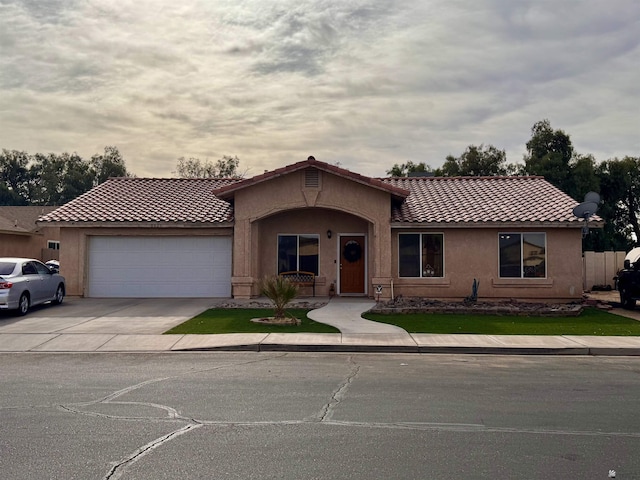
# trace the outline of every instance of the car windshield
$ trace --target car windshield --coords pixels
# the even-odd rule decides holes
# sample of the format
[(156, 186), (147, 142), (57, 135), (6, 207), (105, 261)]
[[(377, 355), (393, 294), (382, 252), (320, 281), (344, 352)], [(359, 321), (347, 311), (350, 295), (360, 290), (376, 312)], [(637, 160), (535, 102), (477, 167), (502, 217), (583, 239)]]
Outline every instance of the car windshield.
[(9, 275), (14, 271), (16, 264), (15, 262), (0, 262), (0, 275)]

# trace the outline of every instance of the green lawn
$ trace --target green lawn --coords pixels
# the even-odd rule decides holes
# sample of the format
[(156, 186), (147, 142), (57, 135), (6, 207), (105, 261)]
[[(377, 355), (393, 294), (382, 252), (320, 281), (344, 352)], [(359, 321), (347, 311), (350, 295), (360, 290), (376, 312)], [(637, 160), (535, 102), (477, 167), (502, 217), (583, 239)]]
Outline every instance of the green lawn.
[(238, 333), (340, 333), (338, 329), (331, 326), (313, 321), (305, 315), (310, 309), (287, 309), (288, 314), (301, 320), (301, 325), (297, 326), (272, 325), (260, 324), (249, 321), (253, 318), (260, 318), (273, 316), (273, 309), (232, 309), (216, 308), (210, 309), (195, 317), (169, 330), (165, 334), (213, 334)]
[[(478, 334), (529, 335), (584, 335), (607, 336), (640, 336), (640, 322), (593, 308), (586, 308), (579, 317), (543, 317), (443, 314), (364, 314), (365, 318), (379, 322), (396, 325), (412, 333)], [(302, 320), (301, 326), (291, 326), (269, 325), (253, 323), (249, 319), (272, 316), (273, 309), (231, 309), (217, 308), (208, 310), (166, 332), (168, 334), (212, 334), (235, 333), (339, 333), (338, 329), (309, 319), (306, 315), (309, 309), (289, 309), (288, 313)]]
[(538, 317), (449, 314), (364, 314), (365, 318), (379, 322), (396, 325), (412, 333), (471, 334), (535, 335), (584, 335), (607, 336), (640, 336), (640, 322), (635, 320), (613, 314), (594, 308), (586, 308), (579, 317)]

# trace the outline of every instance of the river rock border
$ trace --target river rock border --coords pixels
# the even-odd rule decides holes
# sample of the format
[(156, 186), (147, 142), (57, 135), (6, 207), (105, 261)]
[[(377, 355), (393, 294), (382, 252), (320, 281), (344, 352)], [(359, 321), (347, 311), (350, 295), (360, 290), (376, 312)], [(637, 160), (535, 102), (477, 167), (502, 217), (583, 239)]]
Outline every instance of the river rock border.
[(447, 302), (413, 297), (411, 298), (398, 298), (385, 302), (380, 302), (370, 311), (371, 313), (390, 314), (434, 313), (441, 314), (467, 314), (490, 315), (535, 316), (561, 316), (578, 316), (583, 310), (583, 305), (578, 303), (558, 304), (520, 302), (514, 300), (491, 302)]

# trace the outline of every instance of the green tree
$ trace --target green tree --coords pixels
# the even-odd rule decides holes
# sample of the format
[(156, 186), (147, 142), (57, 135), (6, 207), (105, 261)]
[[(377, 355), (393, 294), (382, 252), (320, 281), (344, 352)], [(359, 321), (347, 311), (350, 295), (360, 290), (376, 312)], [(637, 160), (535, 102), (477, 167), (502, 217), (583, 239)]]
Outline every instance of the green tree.
[(31, 205), (58, 205), (59, 197), (59, 192), (64, 181), (63, 164), (56, 155), (52, 153), (47, 155), (37, 153), (32, 157), (32, 161), (28, 169), (30, 181), (28, 198)]
[(506, 154), (504, 150), (500, 150), (492, 145), (485, 147), (482, 143), (480, 146), (470, 145), (460, 157), (447, 156), (445, 162), (441, 168), (436, 171), (439, 176), (494, 176), (507, 175), (510, 171), (510, 167), (506, 163)]
[(25, 152), (2, 150), (0, 157), (0, 205), (61, 205), (75, 198), (110, 177), (119, 176), (133, 176), (126, 169), (124, 160), (116, 147), (105, 147), (104, 155), (93, 155), (90, 161), (83, 160), (77, 153), (45, 154), (37, 153), (31, 156)]
[(112, 177), (122, 177), (133, 176), (126, 168), (125, 161), (117, 147), (113, 146), (105, 146), (103, 154), (96, 154), (91, 157), (90, 163), (94, 173), (94, 185), (100, 184)]
[[(64, 181), (58, 194), (57, 204), (61, 205), (81, 195), (91, 189), (96, 182), (95, 173), (92, 169), (90, 163), (84, 160), (75, 153), (72, 154), (64, 153), (60, 156), (60, 160), (64, 165)], [(132, 174), (125, 170), (125, 176), (132, 176)]]
[(602, 204), (598, 214), (605, 219), (605, 224), (601, 249), (629, 249), (640, 240), (640, 157), (631, 157), (627, 156), (620, 160), (616, 158), (601, 163), (597, 169), (601, 187), (600, 191)]
[(29, 203), (33, 205), (61, 205), (88, 191), (94, 185), (95, 173), (90, 164), (75, 153), (71, 154), (65, 152), (59, 155), (52, 153), (45, 155), (39, 153), (35, 154), (29, 168), (30, 183), (29, 188)]
[(410, 161), (406, 162), (408, 163), (400, 164), (396, 164), (390, 169), (386, 171), (386, 174), (393, 177), (405, 177), (412, 173), (430, 173), (434, 172), (431, 166), (427, 165), (423, 162), (417, 163)]
[(0, 178), (4, 183), (4, 189), (5, 193), (1, 196), (8, 202), (14, 202), (11, 204), (23, 204), (28, 201), (29, 195), (29, 182), (30, 178), (28, 168), (31, 158), (25, 151), (10, 150), (3, 149), (0, 155)]
[(540, 175), (580, 203), (583, 199), (585, 194), (590, 191), (599, 191), (599, 178), (596, 161), (592, 155), (582, 155), (575, 152), (568, 134), (561, 130), (554, 130), (551, 126), (549, 120), (543, 120), (533, 125), (531, 139), (526, 144), (528, 153), (525, 157), (524, 173), (531, 175)]
[(592, 191), (600, 192), (600, 180), (597, 169), (597, 164), (595, 158), (590, 155), (575, 155), (570, 165), (570, 177), (571, 181), (566, 185), (565, 193), (569, 194), (573, 198), (579, 201), (583, 200), (585, 194)]
[(241, 178), (245, 175), (239, 172), (239, 160), (237, 156), (232, 157), (226, 155), (214, 162), (210, 160), (203, 161), (198, 158), (190, 157), (191, 158), (180, 157), (176, 166), (176, 171), (173, 173), (182, 178)]
[(28, 202), (23, 198), (12, 190), (8, 188), (6, 184), (0, 182), (0, 206), (10, 206), (27, 205)]
[(528, 153), (524, 156), (526, 172), (531, 175), (541, 175), (548, 181), (567, 193), (572, 184), (571, 169), (571, 163), (574, 151), (569, 135), (561, 130), (553, 130), (549, 121), (545, 119), (536, 123), (532, 128), (532, 136), (526, 145)]

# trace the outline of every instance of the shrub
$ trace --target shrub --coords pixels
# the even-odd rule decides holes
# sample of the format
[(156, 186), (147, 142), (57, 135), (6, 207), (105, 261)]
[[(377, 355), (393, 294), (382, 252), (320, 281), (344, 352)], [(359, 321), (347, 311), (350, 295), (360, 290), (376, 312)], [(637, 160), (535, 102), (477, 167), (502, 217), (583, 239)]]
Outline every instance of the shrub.
[(274, 316), (277, 318), (285, 318), (285, 308), (291, 301), (297, 297), (299, 289), (298, 286), (287, 279), (279, 276), (264, 277), (260, 284), (260, 288), (261, 294), (265, 296), (271, 300), (274, 306)]

